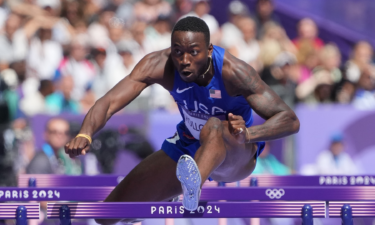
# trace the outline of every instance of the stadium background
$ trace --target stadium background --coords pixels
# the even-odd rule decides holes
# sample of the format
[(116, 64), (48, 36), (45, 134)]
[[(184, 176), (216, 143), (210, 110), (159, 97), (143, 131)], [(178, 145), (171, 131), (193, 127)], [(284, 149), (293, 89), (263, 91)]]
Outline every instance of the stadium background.
[[(147, 53), (168, 47), (173, 24), (182, 16), (200, 13), (202, 18), (208, 21), (212, 36), (212, 42), (223, 47), (255, 68), (265, 82), (272, 87), (296, 112), (301, 122), (301, 131), (296, 135), (270, 143), (270, 152), (284, 167), (261, 170), (259, 173), (284, 175), (289, 174), (311, 175), (328, 173), (319, 167), (322, 152), (329, 151), (333, 143), (342, 143), (343, 152), (349, 156), (355, 167), (350, 174), (374, 174), (375, 141), (373, 137), (375, 126), (375, 74), (373, 52), (375, 44), (375, 3), (371, 0), (248, 0), (238, 1), (216, 0), (207, 1), (193, 0), (31, 0), (0, 0), (0, 118), (1, 122), (0, 177), (0, 186), (14, 186), (18, 174), (26, 173), (28, 165), (45, 142), (46, 123), (50, 118), (59, 117), (67, 119), (70, 123), (70, 138), (76, 134), (85, 114), (94, 103), (119, 80), (128, 75), (136, 63)], [(170, 95), (158, 85), (144, 91), (133, 104), (116, 114), (96, 137), (91, 154), (80, 158), (81, 174), (93, 175), (101, 173), (126, 174), (143, 158), (160, 148), (162, 141), (174, 133), (176, 123), (182, 120)], [(262, 119), (255, 115), (255, 124), (262, 123)], [(337, 169), (337, 174), (349, 174)]]

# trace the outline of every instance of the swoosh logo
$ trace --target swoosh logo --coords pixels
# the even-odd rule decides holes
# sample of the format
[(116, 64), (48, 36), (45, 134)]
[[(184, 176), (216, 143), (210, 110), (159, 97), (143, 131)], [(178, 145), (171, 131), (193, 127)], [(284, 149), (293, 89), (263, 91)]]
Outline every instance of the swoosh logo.
[(187, 90), (192, 88), (195, 86), (193, 86), (179, 90), (179, 88), (177, 88), (176, 92), (179, 94), (185, 92), (183, 91), (187, 91)]

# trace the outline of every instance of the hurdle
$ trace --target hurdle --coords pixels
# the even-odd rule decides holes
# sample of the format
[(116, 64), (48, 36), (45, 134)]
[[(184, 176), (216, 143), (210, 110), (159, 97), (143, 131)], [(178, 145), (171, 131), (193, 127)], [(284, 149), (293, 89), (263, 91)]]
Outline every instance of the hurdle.
[[(279, 187), (275, 188), (267, 187), (239, 187), (235, 188), (225, 187), (202, 188), (201, 197), (202, 201), (224, 200), (233, 201), (244, 201), (253, 200), (268, 201), (272, 200), (295, 201), (375, 201), (375, 186), (350, 186), (348, 187)], [(115, 187), (59, 187), (57, 188), (0, 188), (0, 201), (103, 201)]]
[(16, 224), (19, 225), (27, 225), (27, 219), (39, 219), (40, 205), (39, 203), (0, 203), (0, 219), (16, 219)]
[[(241, 186), (242, 187), (246, 187), (250, 186), (251, 178), (256, 178), (259, 187), (276, 187), (283, 186), (281, 187), (294, 186), (375, 186), (375, 176), (371, 175), (353, 176), (330, 176), (326, 175), (322, 176), (303, 176), (299, 175), (283, 176), (263, 175), (255, 176), (253, 175), (238, 182), (226, 183), (226, 186), (231, 187)], [(90, 176), (76, 176), (56, 175), (34, 174), (23, 174), (18, 176), (18, 187), (28, 187), (30, 177), (31, 178), (35, 178), (37, 183), (37, 187), (53, 187), (76, 186), (116, 186), (125, 176), (104, 175)], [(204, 187), (213, 187), (218, 186), (218, 182), (210, 182), (208, 181), (204, 183)]]
[[(52, 219), (63, 218), (60, 216), (64, 213), (66, 219), (66, 211), (70, 209), (70, 218), (129, 218), (254, 218), (252, 217), (261, 218), (275, 217), (280, 218), (301, 218), (304, 213), (303, 207), (307, 205), (312, 208), (312, 217), (317, 218), (325, 218), (325, 211), (326, 209), (325, 202), (319, 202), (200, 202), (197, 210), (192, 212), (185, 210), (181, 203), (175, 202), (170, 202), (166, 203), (162, 202), (117, 202), (111, 203), (107, 202), (83, 203), (48, 203), (47, 210), (47, 218)], [(63, 213), (62, 207), (65, 208)]]
[(329, 213), (329, 217), (336, 218), (341, 216), (343, 223), (341, 224), (346, 225), (353, 225), (353, 223), (352, 218), (356, 218), (361, 217), (359, 218), (368, 217), (375, 217), (375, 202), (371, 201), (367, 202), (363, 201), (339, 201), (341, 202), (331, 201), (333, 202), (329, 202), (329, 208), (328, 206)]

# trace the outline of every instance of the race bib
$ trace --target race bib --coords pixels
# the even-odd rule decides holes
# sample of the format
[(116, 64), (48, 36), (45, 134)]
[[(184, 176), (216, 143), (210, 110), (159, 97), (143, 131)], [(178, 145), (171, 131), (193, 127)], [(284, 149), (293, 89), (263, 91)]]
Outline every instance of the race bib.
[(215, 117), (220, 119), (221, 120), (225, 120), (225, 115), (211, 116), (211, 115), (194, 112), (192, 112), (188, 110), (183, 107), (180, 107), (183, 109), (184, 119), (185, 124), (188, 129), (195, 139), (199, 140), (199, 138), (201, 130), (206, 123), (209, 118), (211, 117)]

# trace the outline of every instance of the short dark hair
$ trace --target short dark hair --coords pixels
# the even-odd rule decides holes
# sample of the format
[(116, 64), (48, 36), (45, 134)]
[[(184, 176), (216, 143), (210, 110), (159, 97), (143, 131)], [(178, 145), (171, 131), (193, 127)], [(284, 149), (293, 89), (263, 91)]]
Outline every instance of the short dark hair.
[(204, 34), (206, 45), (209, 46), (210, 42), (210, 32), (208, 27), (206, 23), (201, 19), (197, 17), (189, 16), (178, 21), (175, 25), (172, 31), (172, 36), (175, 31), (183, 31), (200, 32)]

